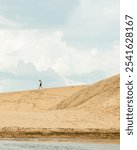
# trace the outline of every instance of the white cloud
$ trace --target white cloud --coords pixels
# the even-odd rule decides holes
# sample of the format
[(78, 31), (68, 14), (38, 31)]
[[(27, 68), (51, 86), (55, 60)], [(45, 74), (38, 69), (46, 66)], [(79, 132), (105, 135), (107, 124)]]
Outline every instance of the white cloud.
[(65, 44), (62, 40), (61, 42), (62, 33), (58, 31), (52, 32), (48, 32), (41, 30), (8, 30), (4, 29), (6, 30), (0, 30), (0, 49), (1, 53), (0, 54), (2, 59), (0, 60), (3, 65), (2, 66), (3, 69), (7, 67), (11, 67), (13, 64), (14, 66), (16, 65), (18, 60), (21, 59), (27, 62), (34, 62), (38, 69), (40, 70), (44, 70), (48, 67), (52, 65), (53, 62), (54, 64), (55, 59), (63, 55), (65, 48)]
[(0, 16), (0, 28), (1, 26), (4, 27), (18, 27), (19, 26), (19, 22), (18, 24), (17, 22), (7, 18), (3, 16)]
[(96, 71), (104, 71), (110, 74), (116, 73), (119, 72), (119, 45), (115, 44), (111, 48), (111, 50), (103, 51), (104, 50), (93, 49), (95, 48), (81, 51), (77, 49), (72, 49), (63, 57), (59, 58), (54, 66), (54, 69), (62, 74), (67, 75), (65, 76), (76, 74), (88, 73)]
[(94, 48), (80, 50), (74, 47), (67, 46), (67, 42), (63, 41), (63, 33), (59, 31), (51, 31), (49, 32), (41, 30), (0, 30), (0, 40), (1, 44), (0, 46), (1, 54), (0, 54), (2, 59), (0, 61), (2, 64), (1, 68), (2, 67), (3, 69), (12, 67), (16, 65), (19, 59), (21, 59), (25, 61), (26, 62), (30, 62), (34, 63), (38, 70), (43, 71), (41, 70), (45, 70), (49, 67), (54, 68), (58, 73), (64, 77), (68, 75), (76, 74), (87, 73), (97, 70), (112, 72), (116, 72), (118, 71), (119, 61), (119, 45), (118, 43), (114, 43), (111, 48), (110, 50), (102, 50)]

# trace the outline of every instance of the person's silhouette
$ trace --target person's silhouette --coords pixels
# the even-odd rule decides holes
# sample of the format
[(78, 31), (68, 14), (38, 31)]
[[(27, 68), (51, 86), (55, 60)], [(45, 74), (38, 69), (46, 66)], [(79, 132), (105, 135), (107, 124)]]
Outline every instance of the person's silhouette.
[(42, 87), (42, 82), (43, 81), (39, 80), (39, 89), (43, 88)]

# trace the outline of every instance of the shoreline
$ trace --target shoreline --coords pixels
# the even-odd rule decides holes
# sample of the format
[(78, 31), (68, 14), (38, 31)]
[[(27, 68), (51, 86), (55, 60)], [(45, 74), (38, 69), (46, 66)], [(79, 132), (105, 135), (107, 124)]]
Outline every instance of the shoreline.
[(80, 141), (84, 139), (84, 141), (99, 141), (105, 143), (102, 141), (119, 141), (120, 139), (120, 134), (119, 130), (113, 129), (105, 130), (107, 129), (85, 129), (61, 128), (56, 129), (46, 128), (28, 128), (10, 127), (5, 127), (0, 129), (0, 139), (21, 139), (29, 140), (30, 139), (38, 139), (45, 140), (45, 141), (50, 139), (51, 141), (55, 139), (60, 141), (65, 139), (69, 141), (69, 140)]
[(51, 138), (0, 138), (0, 141), (10, 141), (25, 142), (63, 142), (67, 143), (66, 142), (83, 143), (87, 143), (102, 144), (120, 144), (120, 139), (92, 139), (76, 138), (66, 138), (56, 137), (58, 138), (53, 137)]

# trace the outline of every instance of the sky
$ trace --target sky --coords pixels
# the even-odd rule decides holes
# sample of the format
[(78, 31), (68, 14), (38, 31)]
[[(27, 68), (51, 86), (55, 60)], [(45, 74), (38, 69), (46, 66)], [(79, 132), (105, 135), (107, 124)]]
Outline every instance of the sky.
[(67, 86), (72, 85), (91, 84), (100, 80), (119, 73), (120, 37), (120, 4), (119, 0), (0, 0), (0, 92), (5, 92), (22, 90), (27, 89), (33, 89), (38, 88), (38, 80), (41, 79), (45, 88)]

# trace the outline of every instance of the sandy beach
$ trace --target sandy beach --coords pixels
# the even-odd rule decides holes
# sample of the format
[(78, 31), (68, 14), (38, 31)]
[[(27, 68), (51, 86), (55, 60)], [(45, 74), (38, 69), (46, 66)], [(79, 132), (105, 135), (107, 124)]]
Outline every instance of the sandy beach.
[(107, 139), (120, 139), (120, 77), (121, 76), (117, 75), (90, 85), (75, 86), (56, 88), (48, 88), (37, 90), (32, 90), (9, 93), (0, 93), (0, 138), (40, 138), (51, 137), (72, 138)]

